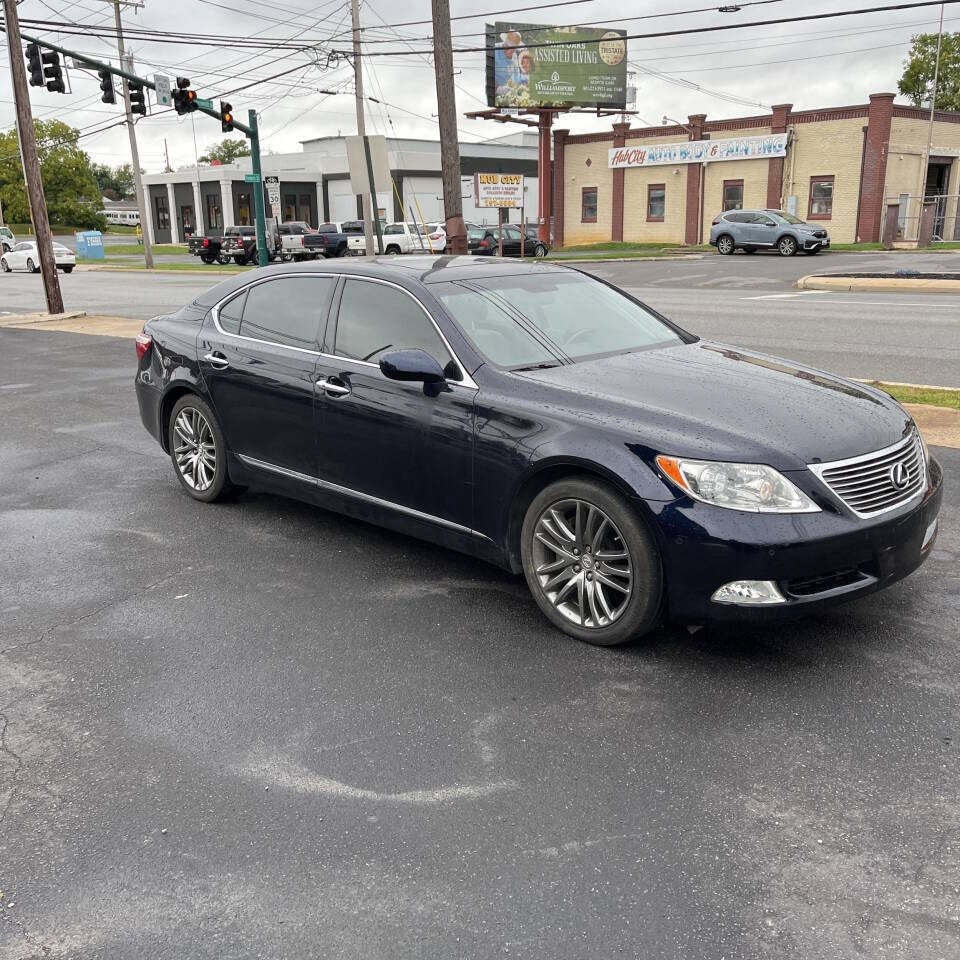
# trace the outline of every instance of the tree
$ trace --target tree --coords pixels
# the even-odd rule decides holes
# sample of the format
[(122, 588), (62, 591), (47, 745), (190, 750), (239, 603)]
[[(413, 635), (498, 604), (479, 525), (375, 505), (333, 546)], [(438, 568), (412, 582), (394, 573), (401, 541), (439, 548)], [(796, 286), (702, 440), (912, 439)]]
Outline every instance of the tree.
[[(904, 72), (898, 84), (899, 92), (908, 97), (915, 106), (920, 106), (931, 98), (937, 55), (937, 34), (928, 34), (913, 35), (911, 49), (904, 63)], [(935, 108), (956, 111), (960, 110), (960, 33), (944, 33), (942, 37)]]
[[(99, 184), (89, 157), (78, 145), (79, 131), (58, 120), (34, 120), (44, 190), (51, 224), (103, 229), (106, 220), (100, 212), (102, 204)], [(16, 129), (12, 128), (0, 135), (0, 197), (6, 221), (16, 223), (31, 222)]]
[(135, 195), (135, 190), (131, 163), (126, 163), (113, 168), (106, 164), (93, 163), (91, 168), (102, 195), (112, 200), (130, 199)]
[(237, 158), (251, 155), (247, 138), (232, 139), (226, 138), (217, 143), (209, 145), (203, 155), (199, 157), (199, 163), (210, 165), (217, 163), (222, 164), (233, 163)]

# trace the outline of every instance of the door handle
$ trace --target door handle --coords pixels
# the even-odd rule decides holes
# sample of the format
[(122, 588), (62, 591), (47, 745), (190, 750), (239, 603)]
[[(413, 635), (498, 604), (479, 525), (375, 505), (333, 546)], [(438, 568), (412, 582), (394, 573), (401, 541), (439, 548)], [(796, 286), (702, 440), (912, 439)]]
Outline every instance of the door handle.
[(317, 385), (326, 393), (338, 396), (345, 395), (351, 393), (351, 388), (339, 382), (332, 378), (321, 377), (316, 381)]
[(211, 352), (204, 355), (202, 359), (208, 362), (217, 369), (223, 370), (229, 368), (229, 363), (223, 355), (216, 352)]

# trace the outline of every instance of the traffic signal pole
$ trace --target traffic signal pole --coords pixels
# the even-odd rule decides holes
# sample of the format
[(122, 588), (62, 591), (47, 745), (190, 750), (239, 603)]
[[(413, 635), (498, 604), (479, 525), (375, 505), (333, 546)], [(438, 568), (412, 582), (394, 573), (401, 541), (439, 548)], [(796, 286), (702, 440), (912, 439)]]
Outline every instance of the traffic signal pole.
[(46, 303), (48, 312), (53, 314), (65, 312), (53, 251), (53, 240), (43, 188), (23, 55), (16, 0), (3, 0), (5, 22), (14, 92), (15, 105), (24, 177), (28, 195), (32, 223), (36, 239)]
[(249, 120), (249, 135), (251, 151), (252, 172), (255, 178), (253, 189), (255, 201), (255, 213), (258, 261), (260, 267), (266, 266), (268, 262), (268, 254), (266, 242), (266, 233), (263, 188), (261, 169), (260, 145), (258, 131), (257, 115), (255, 109), (250, 109), (248, 114)]
[[(149, 211), (145, 197), (141, 174), (138, 147), (128, 86), (125, 81), (122, 86), (127, 126), (129, 137), (135, 192), (142, 229), (143, 246), (146, 269), (152, 269), (154, 265), (150, 236), (151, 231), (147, 229), (148, 223), (147, 218)], [(128, 64), (124, 48), (122, 29), (120, 0), (114, 0), (114, 7), (118, 46), (121, 66)], [(171, 215), (175, 216), (177, 211), (171, 211)]]

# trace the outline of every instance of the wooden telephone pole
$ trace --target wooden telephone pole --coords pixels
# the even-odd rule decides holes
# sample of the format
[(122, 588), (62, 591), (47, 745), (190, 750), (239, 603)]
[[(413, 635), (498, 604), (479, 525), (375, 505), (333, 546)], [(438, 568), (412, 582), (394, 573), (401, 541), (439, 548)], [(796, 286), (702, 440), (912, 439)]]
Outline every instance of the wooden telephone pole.
[(10, 64), (13, 83), (17, 125), (23, 169), (28, 196), (32, 223), (36, 240), (48, 313), (63, 313), (64, 307), (53, 251), (53, 241), (43, 187), (30, 103), (16, 0), (3, 0)]
[(453, 254), (468, 254), (466, 229), (462, 214), (462, 205), (459, 151), (452, 53), (449, 0), (432, 0), (432, 11), (434, 35), (434, 53), (441, 152), (441, 171), (442, 175), (447, 244)]
[[(361, 53), (359, 9), (358, 0), (351, 1), (353, 48), (353, 64), (354, 68), (357, 129), (358, 136), (365, 138), (364, 94)], [(373, 242), (374, 232), (373, 221), (377, 214), (375, 196), (368, 197), (364, 191), (361, 195), (361, 210), (363, 215), (365, 244), (365, 256), (372, 257), (377, 252)], [(369, 155), (367, 159), (369, 177), (372, 182), (372, 171), (369, 171)]]

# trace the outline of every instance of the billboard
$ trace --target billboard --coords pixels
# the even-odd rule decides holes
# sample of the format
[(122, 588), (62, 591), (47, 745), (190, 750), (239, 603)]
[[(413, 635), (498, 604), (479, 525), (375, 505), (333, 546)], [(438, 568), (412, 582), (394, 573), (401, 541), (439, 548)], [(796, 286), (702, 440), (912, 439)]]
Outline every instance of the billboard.
[(658, 144), (647, 146), (610, 148), (608, 152), (608, 167), (614, 169), (651, 166), (667, 164), (680, 164), (768, 158), (785, 156), (788, 138), (787, 133), (728, 139), (691, 141)]
[(487, 55), (486, 68), (487, 102), (493, 107), (601, 106), (624, 110), (626, 99), (627, 40), (625, 31), (597, 27), (528, 25), (499, 21), (487, 27)]
[(523, 207), (524, 179), (522, 175), (492, 173), (494, 174), (476, 173), (474, 177), (474, 193), (475, 203), (478, 208), (508, 208), (519, 209)]

